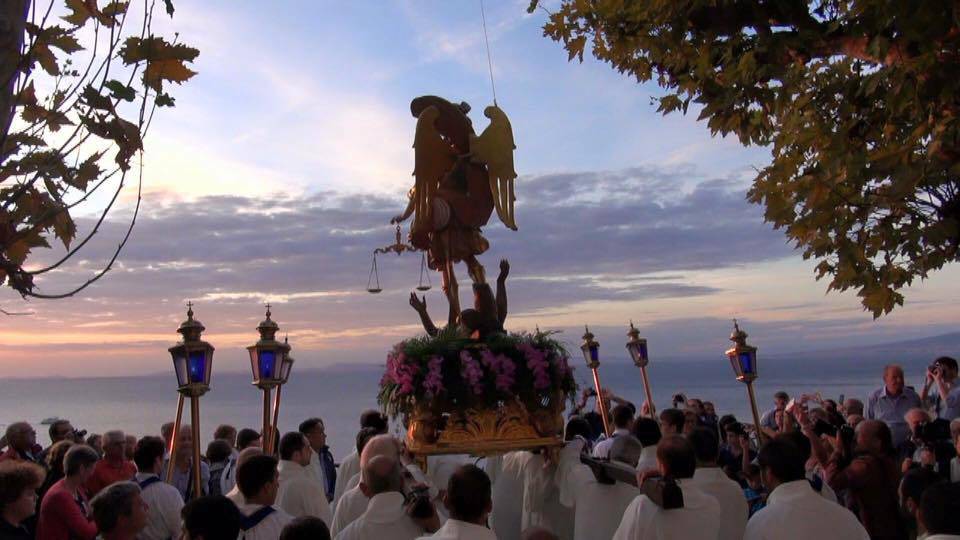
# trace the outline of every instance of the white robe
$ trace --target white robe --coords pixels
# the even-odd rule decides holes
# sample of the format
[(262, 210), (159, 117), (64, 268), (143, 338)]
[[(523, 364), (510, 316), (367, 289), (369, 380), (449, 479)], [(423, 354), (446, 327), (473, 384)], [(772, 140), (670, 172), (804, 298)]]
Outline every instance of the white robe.
[(868, 540), (869, 536), (854, 514), (842, 506), (828, 501), (814, 491), (808, 481), (804, 479), (779, 485), (769, 494), (766, 506), (751, 517), (747, 525), (744, 540)]
[(547, 465), (542, 454), (532, 454), (523, 464), (522, 470), (523, 476), (523, 511), (521, 523), (521, 530), (525, 530), (531, 527), (543, 527), (554, 533), (562, 540), (573, 540), (574, 520), (573, 513), (561, 505), (555, 479), (556, 466)]
[(323, 487), (317, 480), (311, 467), (301, 465), (292, 461), (281, 460), (279, 464), (279, 488), (275, 505), (293, 517), (310, 516), (317, 517), (324, 521), (328, 526), (332, 525), (332, 514)]
[(560, 453), (557, 475), (557, 484), (561, 504), (574, 510), (574, 540), (609, 540), (615, 532), (625, 510), (634, 499), (641, 494), (640, 490), (631, 485), (619, 482), (611, 485), (599, 483), (587, 465), (581, 464), (579, 458), (583, 445), (583, 441), (571, 441)]
[[(239, 535), (238, 540), (277, 540), (282, 530), (294, 518), (281, 510), (274, 507), (276, 510), (266, 517), (255, 526), (246, 531), (241, 530)], [(246, 504), (240, 507), (240, 512), (245, 516), (250, 516), (264, 506), (257, 504)]]
[[(162, 481), (153, 483), (142, 490), (141, 497), (148, 507), (146, 525), (138, 535), (138, 540), (167, 540), (171, 538), (178, 538), (182, 530), (181, 521), (181, 511), (184, 503), (179, 491), (173, 486)], [(158, 475), (150, 473), (138, 473), (135, 478), (136, 482), (140, 483)]]
[(683, 494), (684, 507), (679, 509), (665, 510), (656, 505), (645, 495), (641, 495), (634, 499), (626, 510), (613, 538), (617, 540), (718, 540), (721, 509), (719, 502), (713, 497), (705, 494), (697, 488), (690, 479), (677, 480)]
[(370, 499), (366, 509), (359, 517), (334, 536), (335, 540), (378, 540), (382, 539), (401, 540), (413, 540), (423, 534), (424, 530), (407, 515), (403, 505), (404, 497), (402, 493), (396, 492), (379, 493)]
[(657, 449), (657, 445), (647, 446), (643, 447), (637, 466), (637, 471), (642, 471), (651, 469), (658, 470), (658, 464), (656, 456)]
[(361, 491), (359, 486), (356, 486), (344, 493), (336, 507), (330, 529), (331, 537), (334, 538), (349, 525), (361, 516), (366, 511), (369, 500)]
[(490, 518), (491, 527), (499, 540), (519, 540), (522, 530), (523, 464), (533, 455), (528, 452), (516, 451), (505, 454), (490, 465), (495, 468), (496, 480), (493, 484), (492, 489), (493, 508)]
[(742, 487), (729, 478), (720, 467), (698, 467), (694, 472), (693, 482), (701, 491), (713, 497), (719, 502), (723, 517), (720, 523), (720, 529), (719, 540), (742, 540), (749, 513), (748, 505)]
[(471, 523), (450, 519), (433, 535), (421, 536), (416, 540), (498, 540), (498, 538), (490, 529)]
[(355, 474), (360, 472), (359, 456), (355, 448), (341, 463), (338, 469), (334, 492), (333, 507), (334, 511), (342, 495), (351, 488), (348, 484)]

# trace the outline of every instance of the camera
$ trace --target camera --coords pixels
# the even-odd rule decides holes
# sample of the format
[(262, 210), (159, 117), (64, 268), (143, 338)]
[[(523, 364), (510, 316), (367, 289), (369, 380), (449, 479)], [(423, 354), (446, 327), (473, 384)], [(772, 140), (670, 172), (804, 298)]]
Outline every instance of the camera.
[(83, 442), (88, 432), (87, 430), (74, 429), (72, 433), (73, 440), (76, 442)]
[(836, 436), (838, 431), (837, 427), (819, 418), (815, 423), (813, 427), (813, 431), (817, 436), (821, 436), (825, 434), (834, 437)]
[(678, 393), (673, 396), (672, 401), (675, 408), (679, 404), (686, 404), (687, 400), (686, 396), (682, 393)]
[(939, 419), (931, 421), (918, 423), (914, 435), (914, 439), (918, 442), (925, 445), (931, 445), (950, 440), (950, 427), (949, 422)]
[(412, 518), (419, 519), (426, 519), (431, 517), (434, 512), (434, 508), (430, 499), (429, 486), (420, 486), (418, 485), (410, 489), (406, 496), (406, 503), (410, 508), (409, 514)]

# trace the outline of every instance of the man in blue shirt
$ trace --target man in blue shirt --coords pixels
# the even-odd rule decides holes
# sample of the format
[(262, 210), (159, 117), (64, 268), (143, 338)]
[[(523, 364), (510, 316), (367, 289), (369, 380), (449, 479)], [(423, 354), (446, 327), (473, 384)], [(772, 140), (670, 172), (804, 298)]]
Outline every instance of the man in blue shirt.
[(894, 448), (898, 448), (910, 437), (910, 429), (905, 419), (905, 415), (910, 409), (922, 407), (919, 395), (911, 388), (905, 386), (903, 369), (897, 365), (889, 365), (884, 368), (884, 386), (872, 393), (868, 401), (867, 418), (882, 421), (891, 429)]

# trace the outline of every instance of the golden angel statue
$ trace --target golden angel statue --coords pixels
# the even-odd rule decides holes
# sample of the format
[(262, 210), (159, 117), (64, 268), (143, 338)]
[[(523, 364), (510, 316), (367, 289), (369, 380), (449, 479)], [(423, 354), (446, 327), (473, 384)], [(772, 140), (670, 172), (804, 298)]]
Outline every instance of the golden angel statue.
[[(476, 257), (490, 248), (480, 229), (486, 224), (495, 207), (500, 220), (508, 227), (517, 230), (512, 208), (515, 201), (513, 155), (515, 149), (511, 125), (504, 112), (494, 105), (484, 110), (491, 123), (480, 136), (476, 135), (469, 117), (470, 106), (466, 103), (454, 104), (437, 96), (422, 96), (411, 101), (411, 111), (417, 122), (414, 143), (415, 156), (414, 185), (409, 192), (409, 202), (404, 212), (392, 219), (390, 223), (399, 223), (414, 215), (409, 235), (412, 246), (427, 252), (428, 266), (442, 274), (442, 288), (449, 302), (448, 324), (452, 327), (459, 324), (471, 331), (501, 327), (506, 314), (506, 296), (504, 291), (501, 310), (499, 282), (496, 306), (482, 266)], [(474, 288), (476, 309), (461, 313), (455, 269), (457, 262), (465, 262)], [(418, 310), (420, 303), (410, 302)], [(428, 318), (421, 313), (425, 326)]]

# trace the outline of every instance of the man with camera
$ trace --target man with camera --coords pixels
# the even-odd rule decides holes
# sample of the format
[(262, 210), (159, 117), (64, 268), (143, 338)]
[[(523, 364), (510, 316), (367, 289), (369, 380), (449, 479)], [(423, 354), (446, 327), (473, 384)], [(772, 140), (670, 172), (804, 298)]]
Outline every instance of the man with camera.
[[(960, 416), (960, 385), (956, 384), (958, 372), (958, 365), (956, 360), (950, 357), (945, 356), (936, 359), (927, 369), (925, 383), (920, 396), (921, 400), (934, 412), (935, 417), (949, 421)], [(930, 390), (935, 386), (935, 394), (931, 395)]]
[(56, 443), (65, 440), (82, 444), (87, 433), (87, 430), (76, 430), (72, 425), (70, 421), (65, 419), (58, 419), (49, 425), (48, 432), (51, 444), (40, 453), (39, 458), (41, 463), (45, 463), (47, 454)]
[(910, 410), (904, 417), (910, 429), (910, 437), (900, 450), (901, 468), (903, 472), (915, 467), (922, 467), (929, 468), (944, 479), (949, 479), (950, 461), (957, 455), (952, 443), (949, 423), (942, 419), (933, 419), (926, 410), (918, 408)]

